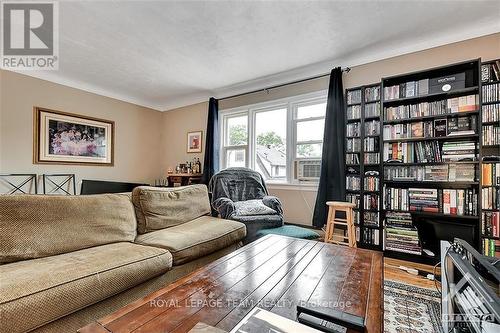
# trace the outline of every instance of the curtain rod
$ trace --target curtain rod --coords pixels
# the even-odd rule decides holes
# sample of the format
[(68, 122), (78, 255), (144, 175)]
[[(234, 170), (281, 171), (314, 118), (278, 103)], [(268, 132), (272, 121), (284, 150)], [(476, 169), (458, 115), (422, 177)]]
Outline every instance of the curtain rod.
[[(329, 73), (331, 72), (319, 75), (307, 78), (286, 83), (281, 84), (261, 89), (259, 89), (243, 93), (228, 96), (218, 99), (219, 101), (223, 100), (230, 99), (246, 95), (264, 91), (268, 92), (269, 90), (278, 88), (289, 85), (295, 84), (312, 80), (328, 76), (331, 74)], [(347, 67), (343, 69), (342, 70), (343, 73), (348, 73), (351, 69)]]

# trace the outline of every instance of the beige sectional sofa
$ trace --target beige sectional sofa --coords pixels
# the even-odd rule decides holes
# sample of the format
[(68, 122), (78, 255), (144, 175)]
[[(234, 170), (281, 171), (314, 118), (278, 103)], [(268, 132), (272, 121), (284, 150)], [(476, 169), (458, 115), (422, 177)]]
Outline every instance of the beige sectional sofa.
[(203, 184), (173, 189), (138, 187), (131, 194), (109, 194), (86, 196), (0, 196), (0, 333), (43, 332), (75, 332), (78, 328), (176, 280), (194, 270), (238, 248), (246, 234), (245, 226), (240, 223), (211, 217), (207, 189)]

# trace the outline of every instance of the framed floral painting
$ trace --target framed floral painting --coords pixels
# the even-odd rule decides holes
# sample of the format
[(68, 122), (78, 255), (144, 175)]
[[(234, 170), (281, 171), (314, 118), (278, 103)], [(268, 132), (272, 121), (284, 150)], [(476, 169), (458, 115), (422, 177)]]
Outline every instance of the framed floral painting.
[(68, 164), (112, 166), (114, 162), (114, 122), (106, 120), (35, 107), (34, 110), (34, 162), (41, 164)]

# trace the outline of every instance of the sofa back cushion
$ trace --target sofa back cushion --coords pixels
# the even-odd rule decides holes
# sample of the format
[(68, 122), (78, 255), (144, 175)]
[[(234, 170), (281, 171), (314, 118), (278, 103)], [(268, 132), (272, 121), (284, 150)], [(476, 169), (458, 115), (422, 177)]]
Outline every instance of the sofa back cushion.
[(133, 207), (129, 195), (117, 194), (103, 194), (99, 195), (79, 196), (29, 195), (0, 195), (0, 263), (5, 263), (60, 254), (100, 245), (117, 242), (133, 242), (136, 236), (136, 228), (137, 224)]
[(138, 233), (142, 234), (152, 231), (171, 227), (185, 223), (211, 212), (207, 188), (205, 185), (192, 185), (183, 187), (169, 188), (162, 188), (141, 186), (134, 189), (132, 193), (132, 199), (136, 212), (138, 227)]

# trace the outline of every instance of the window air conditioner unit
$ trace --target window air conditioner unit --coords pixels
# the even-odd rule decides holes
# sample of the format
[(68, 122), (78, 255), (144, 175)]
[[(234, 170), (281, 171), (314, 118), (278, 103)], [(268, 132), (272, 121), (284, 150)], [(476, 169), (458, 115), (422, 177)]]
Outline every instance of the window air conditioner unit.
[(320, 177), (321, 167), (321, 159), (309, 159), (305, 160), (295, 160), (296, 179), (300, 181), (318, 181)]

